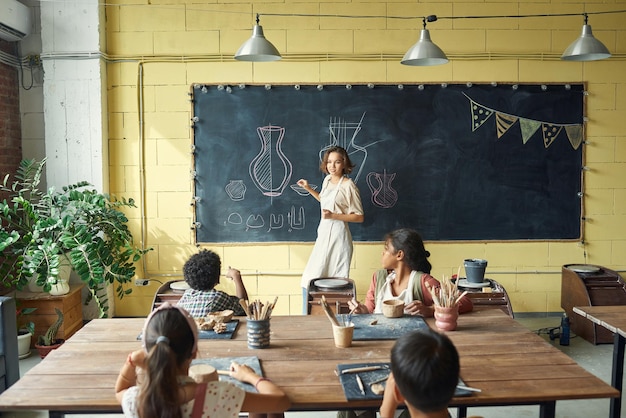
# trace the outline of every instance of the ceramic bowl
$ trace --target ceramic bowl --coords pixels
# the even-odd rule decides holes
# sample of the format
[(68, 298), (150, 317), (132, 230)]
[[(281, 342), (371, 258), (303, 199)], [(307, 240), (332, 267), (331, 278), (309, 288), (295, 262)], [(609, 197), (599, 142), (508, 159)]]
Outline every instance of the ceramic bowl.
[(212, 312), (207, 315), (206, 319), (215, 321), (217, 323), (224, 323), (229, 322), (232, 318), (234, 314), (234, 310), (226, 310), (222, 311)]
[(404, 302), (400, 300), (387, 300), (383, 301), (382, 310), (384, 316), (390, 318), (398, 318), (403, 316), (404, 312)]

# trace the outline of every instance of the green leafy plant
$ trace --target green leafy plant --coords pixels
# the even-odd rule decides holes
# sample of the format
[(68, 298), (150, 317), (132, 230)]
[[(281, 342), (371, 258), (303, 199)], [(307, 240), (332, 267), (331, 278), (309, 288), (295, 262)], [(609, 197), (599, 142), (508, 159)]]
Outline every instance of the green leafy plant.
[(96, 191), (89, 182), (80, 182), (63, 187), (60, 191), (50, 188), (44, 192), (39, 187), (46, 159), (39, 162), (32, 160), (22, 160), (12, 183), (8, 174), (0, 185), (0, 193), (7, 197), (0, 202), (0, 283), (5, 287), (21, 289), (28, 283), (30, 277), (34, 277), (37, 284), (47, 291), (57, 283), (62, 257), (67, 256), (73, 269), (90, 290), (89, 299), (95, 299), (101, 316), (106, 318), (108, 309), (106, 290), (107, 285), (116, 283), (116, 293), (119, 298), (132, 292), (132, 288), (124, 289), (124, 284), (132, 282), (136, 272), (135, 264), (149, 250), (134, 246), (132, 235), (127, 225), (128, 219), (121, 209), (136, 207), (133, 199), (117, 198)]
[(35, 326), (34, 322), (30, 321), (25, 321), (23, 320), (25, 316), (30, 314), (34, 312), (38, 308), (16, 308), (16, 322), (18, 333), (19, 334), (21, 330), (25, 330), (32, 335), (34, 335)]
[(39, 335), (38, 340), (38, 345), (43, 346), (50, 346), (56, 344), (58, 340), (57, 335), (58, 331), (64, 320), (64, 315), (58, 308), (54, 308), (57, 315), (56, 321), (48, 328), (45, 334)]

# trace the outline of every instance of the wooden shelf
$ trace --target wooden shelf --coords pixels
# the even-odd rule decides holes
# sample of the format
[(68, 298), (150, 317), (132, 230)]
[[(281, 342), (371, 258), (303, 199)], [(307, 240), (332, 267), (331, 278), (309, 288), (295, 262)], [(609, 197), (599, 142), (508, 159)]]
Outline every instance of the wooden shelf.
[(83, 326), (83, 320), (81, 298), (81, 291), (84, 286), (83, 284), (70, 285), (70, 292), (64, 295), (56, 296), (51, 295), (46, 292), (31, 292), (19, 291), (15, 292), (15, 296), (19, 303), (19, 308), (37, 308), (32, 314), (25, 316), (25, 321), (32, 321), (35, 325), (35, 334), (31, 341), (31, 347), (35, 344), (39, 335), (44, 334), (47, 330), (58, 318), (54, 308), (58, 308), (64, 315), (64, 320), (57, 334), (57, 338), (67, 339)]

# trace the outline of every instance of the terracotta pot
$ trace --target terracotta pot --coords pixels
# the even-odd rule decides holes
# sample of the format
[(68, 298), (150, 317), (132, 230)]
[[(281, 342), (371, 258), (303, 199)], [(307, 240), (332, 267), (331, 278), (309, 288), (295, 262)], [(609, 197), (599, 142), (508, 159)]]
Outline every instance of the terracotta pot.
[(42, 359), (46, 357), (49, 353), (51, 351), (58, 348), (59, 347), (63, 344), (65, 340), (63, 339), (57, 339), (55, 344), (54, 344), (47, 346), (36, 344), (35, 343), (35, 348), (38, 350), (39, 354)]
[(459, 314), (458, 311), (458, 304), (453, 307), (445, 307), (435, 306), (434, 319), (435, 317), (435, 324), (439, 330), (444, 331), (454, 331), (457, 327), (457, 322)]

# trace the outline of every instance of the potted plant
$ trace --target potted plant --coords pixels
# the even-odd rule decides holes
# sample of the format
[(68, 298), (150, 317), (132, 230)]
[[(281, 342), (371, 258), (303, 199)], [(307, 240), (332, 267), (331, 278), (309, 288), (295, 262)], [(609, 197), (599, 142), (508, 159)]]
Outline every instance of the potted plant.
[(24, 321), (24, 317), (34, 312), (38, 308), (16, 308), (16, 316), (18, 336), (18, 354), (20, 359), (27, 358), (30, 354), (30, 348), (32, 336), (34, 335), (35, 324), (31, 321)]
[(57, 339), (57, 333), (59, 329), (63, 322), (64, 318), (63, 314), (58, 308), (54, 308), (57, 315), (57, 319), (47, 330), (45, 334), (39, 336), (36, 344), (35, 345), (42, 359), (46, 357), (49, 352), (57, 348), (64, 343), (64, 339)]
[(22, 160), (13, 181), (9, 181), (10, 176), (6, 175), (0, 186), (0, 193), (9, 197), (0, 201), (0, 282), (3, 286), (21, 289), (28, 283), (29, 277), (33, 277), (37, 285), (48, 291), (58, 284), (61, 267), (66, 257), (73, 270), (90, 291), (87, 303), (93, 298), (97, 305), (100, 317), (107, 317), (106, 285), (116, 284), (116, 293), (120, 298), (131, 292), (132, 288), (124, 289), (124, 284), (130, 283), (135, 275), (135, 263), (149, 250), (134, 246), (132, 235), (127, 225), (128, 219), (121, 209), (136, 207), (132, 199), (116, 198), (107, 194), (99, 193), (86, 181), (66, 186), (59, 190), (51, 188), (45, 191), (40, 190), (39, 185), (46, 159), (39, 162), (32, 160)]

